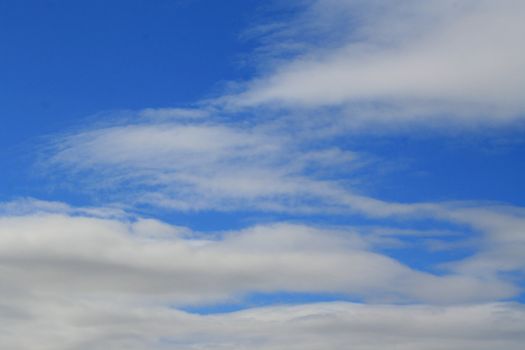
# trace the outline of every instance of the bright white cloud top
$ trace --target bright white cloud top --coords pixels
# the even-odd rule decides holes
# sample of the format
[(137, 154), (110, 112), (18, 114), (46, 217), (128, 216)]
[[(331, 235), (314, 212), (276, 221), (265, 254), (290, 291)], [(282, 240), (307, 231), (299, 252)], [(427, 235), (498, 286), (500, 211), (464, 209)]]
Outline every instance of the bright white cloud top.
[[(142, 110), (109, 112), (50, 136), (39, 144), (35, 164), (49, 200), (34, 199), (25, 193), (0, 203), (0, 347), (11, 350), (182, 349), (338, 350), (342, 349), (463, 350), (522, 349), (525, 342), (525, 311), (523, 304), (525, 273), (525, 208), (517, 201), (488, 198), (472, 199), (451, 192), (416, 202), (374, 191), (374, 181), (383, 182), (397, 165), (408, 175), (410, 166), (377, 151), (390, 147), (389, 137), (423, 138), (436, 131), (436, 139), (453, 132), (480, 136), (514, 128), (519, 135), (500, 143), (510, 148), (522, 144), (525, 99), (525, 1), (300, 0), (277, 9), (288, 14), (283, 21), (272, 18), (247, 29), (243, 37), (258, 38), (258, 48), (249, 55), (258, 67), (257, 73), (184, 107), (151, 106)], [(401, 190), (418, 188), (408, 176), (395, 183)], [(447, 154), (461, 153), (460, 146)], [(418, 156), (426, 157), (424, 146)]]

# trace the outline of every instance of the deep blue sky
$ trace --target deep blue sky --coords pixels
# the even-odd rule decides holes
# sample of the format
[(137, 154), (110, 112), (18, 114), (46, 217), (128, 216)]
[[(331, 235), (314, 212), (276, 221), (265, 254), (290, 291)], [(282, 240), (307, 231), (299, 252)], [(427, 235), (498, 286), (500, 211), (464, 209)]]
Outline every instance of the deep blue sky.
[(242, 64), (243, 56), (253, 43), (239, 38), (242, 32), (259, 14), (260, 1), (238, 0), (222, 2), (193, 0), (125, 1), (22, 1), (0, 1), (0, 75), (1, 79), (0, 110), (2, 125), (0, 132), (0, 166), (3, 170), (0, 183), (0, 198), (29, 195), (31, 184), (20, 181), (33, 171), (25, 161), (34, 154), (34, 144), (43, 136), (63, 131), (81, 124), (85, 118), (103, 111), (189, 104), (210, 94), (223, 82), (242, 78), (250, 69)]
[(1, 149), (43, 134), (59, 131), (66, 127), (77, 124), (80, 119), (102, 111), (141, 108), (149, 106), (170, 106), (191, 103), (213, 92), (215, 87), (222, 82), (242, 77), (244, 72), (240, 63), (251, 43), (238, 39), (244, 28), (257, 17), (261, 2), (246, 0), (215, 2), (194, 0), (124, 1), (1, 1), (0, 6), (0, 74), (2, 82), (1, 111), (3, 126), (1, 132)]

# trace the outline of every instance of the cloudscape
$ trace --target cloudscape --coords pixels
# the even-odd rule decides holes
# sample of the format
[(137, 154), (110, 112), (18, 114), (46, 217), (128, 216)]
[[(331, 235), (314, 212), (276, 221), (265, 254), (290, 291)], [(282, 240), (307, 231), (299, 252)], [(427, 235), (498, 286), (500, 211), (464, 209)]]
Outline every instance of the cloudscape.
[(525, 342), (525, 63), (525, 2), (517, 0), (391, 0), (308, 0), (268, 1), (253, 0), (65, 1), (6, 0), (0, 4), (1, 69), (0, 194), (0, 348), (12, 350), (158, 350), (162, 349), (359, 350), (465, 350), (522, 349)]

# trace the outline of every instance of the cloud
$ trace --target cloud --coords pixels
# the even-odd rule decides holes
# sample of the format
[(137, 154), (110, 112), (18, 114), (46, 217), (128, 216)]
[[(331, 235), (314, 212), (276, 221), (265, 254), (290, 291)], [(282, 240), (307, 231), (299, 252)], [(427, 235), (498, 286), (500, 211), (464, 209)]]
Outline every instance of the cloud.
[[(408, 227), (416, 220), (429, 220), (462, 226), (461, 231), (466, 227), (471, 231), (453, 245), (441, 236), (434, 239), (432, 246), (462, 247), (466, 244), (475, 253), (461, 261), (448, 262), (442, 266), (455, 274), (473, 276), (489, 281), (499, 281), (504, 274), (516, 274), (520, 280), (525, 267), (525, 251), (521, 232), (525, 229), (525, 216), (522, 208), (485, 203), (455, 202), (397, 203), (374, 198), (358, 193), (349, 179), (364, 161), (361, 154), (335, 147), (324, 138), (319, 142), (281, 127), (274, 128), (264, 124), (243, 125), (227, 123), (215, 124), (208, 120), (185, 122), (165, 120), (103, 127), (71, 134), (57, 140), (49, 159), (54, 169), (61, 168), (91, 190), (101, 193), (133, 209), (143, 204), (174, 210), (211, 210), (224, 211), (249, 210), (298, 214), (322, 214), (338, 215), (351, 213), (373, 222), (377, 220), (403, 220)], [(375, 241), (386, 243), (385, 237), (376, 234)], [(389, 244), (400, 244), (395, 236)], [(40, 204), (41, 209), (51, 204)], [(123, 215), (114, 211), (113, 216)]]
[(459, 222), (468, 224), (477, 229), (486, 232), (478, 244), (480, 248), (477, 254), (462, 261), (451, 264), (455, 271), (475, 275), (486, 275), (500, 273), (515, 273), (517, 278), (523, 278), (525, 270), (525, 211), (521, 208), (516, 208), (499, 206), (484, 208), (465, 208), (455, 211), (451, 211), (448, 215), (450, 219)]
[(147, 108), (139, 111), (138, 115), (143, 118), (150, 119), (174, 120), (195, 119), (199, 119), (207, 117), (212, 112), (202, 108)]
[(73, 174), (91, 190), (94, 185), (99, 188), (112, 188), (114, 194), (122, 187), (133, 187), (139, 195), (125, 200), (184, 210), (212, 209), (231, 210), (239, 207), (272, 210), (285, 210), (287, 203), (293, 202), (290, 210), (309, 210), (308, 201), (312, 199), (322, 200), (321, 193), (328, 191), (332, 186), (327, 179), (359, 167), (362, 163), (358, 154), (332, 146), (317, 147), (313, 144), (307, 145), (299, 137), (291, 138), (288, 132), (259, 124), (243, 126), (236, 123), (215, 123), (208, 119), (197, 121), (166, 121), (156, 119), (148, 122), (108, 126), (73, 133), (57, 139), (47, 157), (46, 163), (57, 175), (60, 168), (67, 174)]
[(125, 202), (131, 206), (148, 205), (179, 210), (257, 210), (300, 213), (338, 213), (352, 211), (375, 217), (434, 212), (433, 205), (388, 203), (367, 196), (356, 184), (371, 174), (355, 176), (354, 172), (370, 160), (358, 152), (340, 147), (340, 137), (353, 127), (370, 127), (381, 132), (416, 123), (427, 126), (461, 124), (470, 126), (503, 124), (520, 119), (524, 115), (525, 67), (525, 50), (518, 44), (525, 31), (523, 16), (525, 8), (520, 1), (404, 1), (380, 2), (318, 0), (297, 2), (303, 5), (303, 11), (289, 22), (267, 27), (266, 50), (279, 52), (283, 50), (281, 42), (305, 42), (294, 54), (273, 62), (274, 66), (246, 84), (243, 91), (201, 103), (191, 108), (152, 108), (128, 113), (126, 121), (94, 126), (58, 137), (45, 158), (54, 175), (68, 177), (81, 184), (78, 188), (90, 193), (104, 193), (106, 201)]
[(287, 25), (283, 24), (267, 34), (266, 50), (279, 52), (284, 47), (301, 47), (288, 58), (282, 58), (271, 64), (259, 77), (248, 82), (244, 91), (222, 99), (226, 104), (237, 108), (270, 107), (278, 106), (290, 110), (300, 110), (313, 116), (328, 108), (332, 120), (342, 125), (363, 127), (380, 124), (393, 126), (416, 122), (422, 125), (460, 125), (469, 126), (503, 124), (520, 120), (525, 114), (525, 50), (521, 44), (525, 31), (525, 5), (520, 1), (411, 1), (371, 2), (318, 0), (306, 3), (303, 13)]
[(104, 193), (106, 204), (108, 199), (133, 206), (144, 204), (185, 211), (210, 209), (219, 211), (250, 210), (296, 213), (346, 213), (350, 211), (372, 217), (417, 216), (431, 216), (442, 207), (433, 203), (403, 203), (388, 202), (366, 196), (354, 184), (360, 181), (354, 173), (368, 166), (369, 158), (354, 151), (338, 147), (337, 139), (331, 136), (312, 137), (309, 133), (277, 123), (256, 121), (252, 123), (229, 122), (208, 118), (200, 121), (178, 121), (150, 120), (142, 122), (108, 125), (74, 132), (56, 137), (45, 155), (45, 166), (55, 175), (83, 185), (77, 189), (97, 193)]
[[(151, 119), (140, 122), (110, 125), (74, 132), (57, 138), (48, 155), (48, 165), (55, 175), (66, 174), (93, 193), (104, 193), (104, 204), (110, 199), (123, 207), (134, 209), (146, 204), (155, 208), (189, 211), (209, 210), (224, 211), (248, 210), (279, 213), (336, 215), (353, 214), (373, 222), (377, 220), (403, 220), (409, 228), (413, 220), (431, 220), (468, 227), (471, 231), (464, 240), (457, 241), (455, 247), (465, 246), (465, 240), (474, 254), (460, 261), (448, 262), (442, 266), (452, 273), (471, 276), (490, 282), (498, 281), (506, 274), (515, 274), (520, 280), (525, 267), (525, 252), (521, 232), (525, 230), (523, 208), (482, 203), (456, 202), (397, 203), (370, 197), (360, 192), (355, 173), (367, 162), (366, 157), (358, 152), (338, 148), (333, 136), (316, 138), (278, 123), (256, 121), (244, 123), (222, 120), (220, 114), (216, 119), (209, 117), (197, 120), (179, 120)], [(455, 246), (439, 236), (432, 242), (433, 246)], [(386, 242), (384, 238), (376, 237), (378, 242)], [(435, 282), (428, 281), (431, 290)]]
[[(495, 347), (517, 350), (523, 341), (525, 317), (521, 306), (509, 303), (475, 304), (510, 296), (518, 291), (515, 287), (488, 272), (485, 276), (469, 269), (453, 269), (439, 276), (419, 271), (375, 251), (366, 231), (316, 227), (288, 223), (259, 225), (237, 231), (201, 233), (155, 220), (137, 217), (105, 215), (103, 210), (86, 209), (28, 199), (20, 202), (4, 203), (0, 223), (0, 327), (0, 340), (5, 347), (20, 349), (222, 349), (339, 349), (350, 341), (356, 349), (381, 349), (394, 344), (405, 349), (491, 349)], [(236, 300), (241, 304), (243, 294), (255, 292), (269, 293), (281, 291), (337, 294), (363, 298), (373, 304), (334, 303), (267, 307), (226, 314), (198, 315), (180, 311), (178, 307)], [(450, 306), (383, 306), (377, 302), (423, 302)], [(484, 227), (497, 224), (497, 218), (485, 214), (486, 221), (477, 222)], [(468, 213), (460, 213), (458, 219), (469, 221)], [(392, 235), (394, 230), (385, 228), (386, 234)], [(507, 240), (516, 238), (512, 232)]]
[(492, 304), (445, 307), (419, 306), (375, 306), (341, 303), (303, 305), (290, 307), (286, 306), (256, 309), (234, 313), (208, 316), (192, 315), (172, 309), (153, 306), (147, 307), (127, 304), (121, 301), (103, 302), (92, 300), (73, 301), (69, 300), (59, 300), (49, 304), (31, 304), (31, 316), (23, 319), (21, 315), (2, 313), (0, 319), (4, 331), (0, 335), (3, 346), (22, 350), (47, 349), (59, 350), (72, 349), (82, 350), (115, 349), (153, 350), (158, 349), (207, 349), (211, 350), (228, 349), (237, 350), (246, 349), (277, 350), (288, 349), (315, 350), (322, 349), (337, 350), (351, 345), (353, 349), (372, 350), (396, 347), (409, 350), (430, 349), (463, 350), (521, 349), (525, 332), (525, 314), (522, 307), (511, 304)]
[(0, 260), (2, 267), (2, 284), (10, 295), (27, 296), (35, 295), (114, 296), (150, 299), (151, 302), (168, 301), (173, 304), (203, 303), (239, 297), (247, 293), (285, 291), (315, 293), (340, 293), (372, 300), (423, 301), (437, 303), (454, 303), (468, 301), (492, 300), (513, 296), (517, 289), (510, 284), (494, 277), (475, 277), (453, 273), (439, 276), (415, 270), (387, 256), (372, 251), (364, 238), (356, 233), (315, 228), (302, 225), (276, 224), (255, 227), (236, 232), (226, 232), (219, 237), (200, 235), (189, 230), (149, 219), (134, 220), (36, 211), (32, 214), (0, 217)]

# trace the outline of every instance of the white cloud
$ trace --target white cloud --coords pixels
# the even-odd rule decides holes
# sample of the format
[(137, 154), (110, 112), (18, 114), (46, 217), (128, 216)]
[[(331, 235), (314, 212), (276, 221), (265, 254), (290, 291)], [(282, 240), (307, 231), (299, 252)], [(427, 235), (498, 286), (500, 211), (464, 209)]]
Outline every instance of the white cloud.
[[(427, 126), (442, 122), (469, 125), (504, 123), (521, 119), (525, 113), (525, 50), (521, 44), (525, 31), (525, 4), (521, 1), (508, 0), (498, 1), (410, 1), (372, 2), (319, 0), (309, 2), (303, 15), (272, 35), (274, 42), (305, 42), (309, 33), (318, 38), (313, 44), (304, 46), (292, 58), (279, 60), (273, 69), (247, 84), (246, 92), (223, 99), (230, 105), (239, 107), (278, 106), (305, 111), (312, 108), (337, 107), (341, 110), (331, 119), (345, 118), (344, 124), (367, 126), (379, 123), (394, 125), (408, 121), (419, 121)], [(268, 50), (279, 50), (277, 43)]]
[(358, 194), (351, 181), (353, 173), (369, 161), (358, 153), (336, 147), (330, 138), (311, 139), (310, 134), (270, 123), (257, 123), (245, 125), (241, 123), (213, 123), (208, 121), (153, 121), (101, 127), (73, 133), (57, 138), (46, 158), (46, 165), (57, 175), (73, 175), (74, 180), (82, 184), (80, 188), (95, 193), (102, 192), (118, 202), (134, 205), (147, 203), (154, 206), (182, 210), (235, 210), (242, 209), (300, 213), (346, 213), (350, 210), (371, 217), (380, 217), (429, 215), (440, 210), (440, 206), (432, 203), (404, 204), (383, 201)]
[[(525, 216), (519, 207), (495, 207), (485, 203), (400, 203), (384, 201), (355, 193), (352, 186), (340, 181), (351, 176), (353, 169), (363, 160), (361, 155), (329, 146), (319, 147), (306, 146), (301, 135), (295, 138), (287, 137), (290, 133), (258, 125), (247, 127), (201, 123), (162, 122), (100, 128), (71, 135), (58, 141), (50, 164), (64, 167), (68, 171), (79, 171), (78, 179), (82, 178), (90, 189), (102, 183), (106, 194), (109, 187), (118, 200), (133, 205), (144, 203), (171, 209), (194, 210), (206, 209), (221, 210), (253, 209), (257, 210), (298, 213), (353, 213), (370, 219), (403, 219), (406, 223), (413, 219), (429, 219), (469, 226), (472, 231), (465, 240), (476, 253), (464, 260), (446, 264), (449, 271), (490, 280), (499, 280), (501, 274), (524, 272), (525, 258), (522, 233), (525, 228)], [(439, 237), (432, 242), (434, 246), (443, 246), (443, 240)], [(377, 242), (386, 242), (384, 238), (376, 237)], [(390, 239), (390, 244), (396, 244), (395, 239)], [(40, 209), (51, 204), (41, 204)], [(457, 242), (461, 247), (466, 242)], [(333, 171), (337, 176), (329, 177)]]
[[(318, 141), (283, 127), (265, 123), (249, 125), (234, 123), (215, 124), (208, 121), (154, 121), (143, 123), (104, 127), (71, 134), (58, 140), (50, 156), (50, 165), (61, 167), (68, 173), (78, 171), (75, 179), (81, 181), (90, 191), (100, 185), (105, 195), (112, 194), (115, 200), (133, 206), (146, 203), (157, 207), (181, 210), (256, 210), (295, 213), (353, 214), (365, 216), (368, 220), (385, 219), (429, 219), (469, 226), (472, 231), (466, 239), (475, 253), (463, 260), (449, 263), (443, 266), (457, 274), (472, 276), (490, 281), (499, 281), (502, 273), (521, 274), (525, 269), (525, 258), (522, 235), (524, 228), (525, 216), (520, 208), (498, 207), (477, 203), (399, 203), (385, 201), (356, 193), (354, 184), (343, 181), (352, 178), (353, 172), (363, 161), (363, 156), (357, 153), (336, 148), (325, 137)], [(443, 240), (439, 238), (433, 241), (434, 246), (443, 246)], [(386, 242), (384, 238), (376, 237), (377, 242)], [(427, 284), (431, 290), (434, 284), (429, 280)], [(390, 244), (396, 244), (395, 240), (390, 239)]]
[(210, 111), (200, 108), (148, 108), (142, 110), (138, 113), (140, 117), (157, 120), (169, 120), (200, 119), (209, 116)]
[(157, 221), (141, 219), (135, 222), (124, 219), (101, 218), (76, 214), (72, 216), (61, 213), (37, 212), (29, 215), (0, 217), (0, 259), (3, 273), (1, 284), (20, 297), (24, 295), (79, 296), (126, 296), (132, 298), (151, 298), (151, 302), (166, 301), (176, 304), (195, 303), (232, 298), (251, 292), (268, 292), (283, 291), (321, 293), (340, 293), (362, 297), (369, 300), (411, 300), (444, 303), (498, 299), (514, 295), (517, 288), (492, 276), (473, 277), (467, 274), (452, 274), (438, 276), (412, 269), (384, 255), (371, 251), (366, 240), (356, 233), (319, 229), (296, 225), (280, 224), (256, 227), (238, 232), (225, 233), (220, 240), (193, 234), (187, 229), (171, 226)]
[(207, 316), (191, 315), (171, 309), (155, 306), (144, 307), (119, 301), (103, 302), (95, 300), (52, 300), (45, 304), (31, 303), (31, 314), (25, 317), (13, 311), (1, 314), (0, 323), (5, 332), (0, 333), (0, 339), (6, 348), (24, 350), (66, 350), (128, 349), (141, 350), (172, 349), (240, 350), (249, 349), (272, 350), (337, 350), (349, 347), (359, 350), (377, 350), (394, 347), (409, 350), (431, 349), (436, 350), (491, 350), (496, 349), (519, 350), (525, 340), (525, 314), (522, 307), (512, 304), (493, 304), (446, 307), (416, 306), (372, 306), (343, 303), (317, 304), (303, 306), (262, 308), (229, 314)]
[(483, 276), (500, 273), (518, 273), (521, 279), (525, 272), (525, 211), (521, 208), (498, 206), (485, 208), (465, 208), (448, 212), (449, 218), (458, 222), (467, 224), (485, 233), (478, 243), (479, 249), (475, 255), (464, 260), (449, 265), (456, 271), (473, 275)]
[[(77, 172), (83, 178), (88, 189), (95, 187), (113, 188), (113, 193), (118, 193), (119, 186), (133, 187), (135, 196), (125, 200), (188, 210), (208, 208), (226, 210), (242, 207), (275, 210), (284, 210), (288, 202), (295, 202), (288, 210), (309, 210), (307, 205), (302, 209), (303, 203), (312, 198), (322, 200), (320, 194), (332, 186), (323, 179), (333, 173), (347, 172), (361, 165), (356, 153), (332, 147), (307, 149), (300, 138), (294, 138), (280, 130), (268, 129), (263, 125), (247, 126), (205, 122), (156, 121), (146, 123), (104, 127), (72, 134), (57, 140), (47, 162), (55, 172), (62, 167), (69, 174)], [(129, 191), (124, 191), (124, 196), (129, 196)]]
[[(6, 348), (21, 349), (215, 349), (339, 349), (351, 342), (356, 349), (380, 349), (393, 344), (404, 349), (518, 349), (524, 340), (525, 316), (521, 306), (509, 303), (461, 306), (456, 303), (494, 300), (516, 294), (516, 288), (488, 272), (484, 275), (469, 269), (461, 269), (438, 276), (415, 270), (373, 250), (367, 234), (360, 234), (358, 228), (350, 231), (286, 224), (256, 226), (239, 231), (203, 234), (150, 219), (104, 215), (104, 210), (85, 209), (31, 200), (5, 204), (0, 225), (0, 341)], [(176, 311), (175, 306), (239, 300), (245, 292), (283, 292), (332, 293), (360, 296), (372, 302), (393, 301), (419, 301), (444, 304), (452, 303), (457, 306), (390, 306), (337, 303), (271, 307), (221, 315), (202, 316)], [(482, 226), (499, 225), (493, 210), (477, 223)], [(458, 220), (469, 221), (468, 211), (458, 215)], [(511, 231), (506, 238), (509, 242), (516, 238)]]

